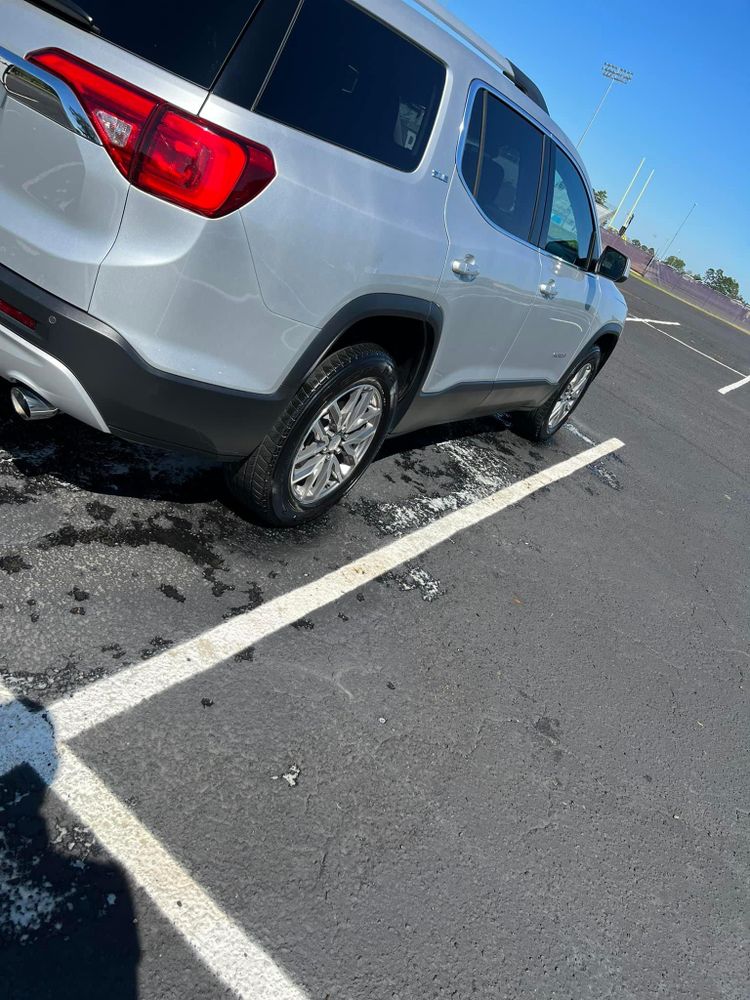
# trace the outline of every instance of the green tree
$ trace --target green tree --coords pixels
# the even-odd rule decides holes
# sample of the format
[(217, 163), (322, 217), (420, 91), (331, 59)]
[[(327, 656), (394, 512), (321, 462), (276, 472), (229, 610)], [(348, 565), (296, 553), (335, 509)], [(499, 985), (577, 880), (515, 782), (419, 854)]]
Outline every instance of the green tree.
[(664, 261), (664, 263), (682, 274), (685, 270), (685, 261), (674, 255), (669, 255)]
[(607, 200), (607, 191), (603, 189), (599, 190), (595, 190), (594, 195), (596, 203), (601, 206), (606, 206)]
[(633, 238), (630, 242), (634, 247), (641, 248), (643, 245), (640, 240), (636, 239), (638, 238)]
[(702, 278), (703, 283), (721, 294), (731, 298), (738, 298), (740, 290), (738, 282), (733, 278), (724, 274), (722, 269), (708, 268)]

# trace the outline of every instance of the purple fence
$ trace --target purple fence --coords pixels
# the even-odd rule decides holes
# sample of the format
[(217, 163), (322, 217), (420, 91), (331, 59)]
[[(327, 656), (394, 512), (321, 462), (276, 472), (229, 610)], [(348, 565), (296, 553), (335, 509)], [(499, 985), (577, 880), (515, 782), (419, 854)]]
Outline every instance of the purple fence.
[(689, 303), (732, 323), (750, 333), (750, 308), (726, 297), (697, 281), (688, 279), (672, 268), (657, 261), (652, 262), (650, 253), (634, 246), (610, 230), (601, 229), (602, 245), (610, 245), (626, 254), (631, 260), (632, 269), (649, 281)]

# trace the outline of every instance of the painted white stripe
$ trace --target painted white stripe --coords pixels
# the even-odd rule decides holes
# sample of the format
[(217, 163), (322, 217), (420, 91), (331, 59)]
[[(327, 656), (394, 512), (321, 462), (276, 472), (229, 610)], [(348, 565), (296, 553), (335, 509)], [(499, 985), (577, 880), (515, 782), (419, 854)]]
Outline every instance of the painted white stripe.
[(644, 323), (649, 324), (658, 323), (663, 326), (680, 326), (681, 324), (675, 321), (670, 321), (649, 319), (632, 316), (627, 316), (626, 322)]
[(88, 767), (67, 746), (59, 746), (58, 773), (51, 788), (91, 831), (98, 841), (129, 874), (132, 880), (145, 891), (158, 908), (222, 984), (244, 1000), (306, 1000), (308, 996), (288, 978), (265, 951), (251, 940), (243, 931), (210, 897), (156, 839)]
[(735, 382), (718, 390), (722, 394), (726, 394), (749, 383), (750, 383), (750, 375), (749, 375)]
[(204, 672), (306, 616), (356, 590), (404, 563), (415, 560), (429, 550), (547, 486), (566, 477), (622, 447), (623, 442), (613, 438), (462, 508), (316, 580), (223, 623), (196, 638), (91, 684), (68, 698), (57, 701), (51, 708), (59, 738), (67, 740), (128, 710), (159, 694)]
[(643, 322), (649, 327), (697, 354), (730, 371), (745, 378), (744, 374), (736, 370), (713, 357), (697, 349), (674, 336), (654, 326), (652, 321), (644, 320)]
[(50, 786), (60, 800), (85, 825), (108, 852), (127, 872), (132, 881), (146, 892), (153, 902), (220, 982), (242, 1000), (308, 1000), (307, 995), (288, 978), (265, 951), (248, 937), (236, 922), (227, 915), (97, 776), (64, 744), (54, 745), (54, 736), (46, 719), (39, 713), (31, 713), (0, 684), (0, 775), (23, 763), (29, 763)]

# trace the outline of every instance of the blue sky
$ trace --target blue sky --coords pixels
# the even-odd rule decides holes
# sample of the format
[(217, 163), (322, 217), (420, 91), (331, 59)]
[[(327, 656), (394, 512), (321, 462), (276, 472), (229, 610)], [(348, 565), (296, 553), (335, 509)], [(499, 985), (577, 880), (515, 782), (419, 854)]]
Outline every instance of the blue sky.
[(626, 203), (627, 209), (652, 168), (656, 173), (640, 204), (628, 235), (660, 250), (671, 237), (695, 200), (699, 205), (669, 251), (685, 259), (688, 268), (701, 273), (708, 267), (718, 267), (739, 280), (743, 297), (750, 299), (750, 131), (748, 70), (750, 66), (750, 0), (631, 0), (620, 3), (586, 0), (442, 0), (447, 6), (538, 82), (555, 120), (576, 142), (607, 86), (600, 69), (605, 60), (634, 71), (632, 83), (615, 86), (580, 149), (595, 188), (606, 188), (612, 205), (618, 203), (642, 156), (648, 158)]

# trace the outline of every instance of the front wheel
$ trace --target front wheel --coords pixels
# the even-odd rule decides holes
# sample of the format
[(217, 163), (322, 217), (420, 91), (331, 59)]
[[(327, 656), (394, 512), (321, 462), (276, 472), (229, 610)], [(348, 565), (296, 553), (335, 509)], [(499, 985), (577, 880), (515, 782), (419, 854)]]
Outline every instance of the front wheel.
[(522, 436), (534, 441), (543, 441), (549, 439), (563, 426), (580, 402), (595, 376), (601, 363), (601, 349), (595, 345), (587, 351), (568, 372), (557, 390), (543, 405), (532, 411), (513, 413), (512, 418), (513, 429)]
[(391, 425), (397, 398), (397, 370), (393, 358), (376, 344), (364, 344), (342, 349), (323, 361), (299, 390), (273, 428), (250, 458), (227, 472), (228, 485), (234, 496), (259, 519), (274, 526), (293, 526), (319, 517), (346, 494), (364, 473), (377, 452)]

